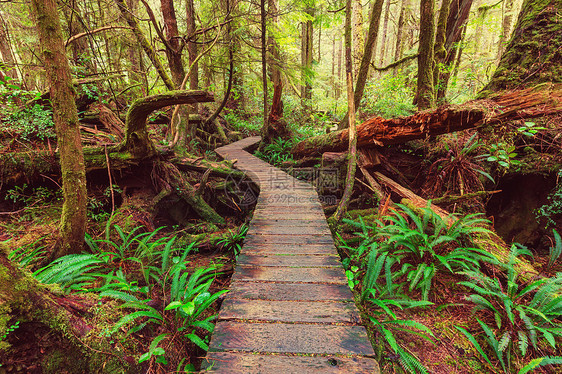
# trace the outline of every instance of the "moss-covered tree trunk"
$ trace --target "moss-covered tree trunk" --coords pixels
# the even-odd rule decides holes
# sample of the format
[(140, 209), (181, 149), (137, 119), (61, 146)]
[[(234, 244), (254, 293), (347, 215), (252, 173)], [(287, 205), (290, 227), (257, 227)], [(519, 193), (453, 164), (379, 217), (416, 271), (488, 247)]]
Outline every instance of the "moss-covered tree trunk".
[(435, 86), (433, 77), (434, 69), (434, 53), (435, 31), (434, 10), (435, 4), (435, 0), (420, 0), (420, 25), (419, 42), (417, 90), (416, 95), (415, 102), (420, 110), (430, 108), (435, 105)]
[(349, 120), (348, 139), (348, 162), (346, 176), (344, 193), (332, 218), (337, 224), (341, 221), (348, 207), (353, 190), (357, 165), (357, 143), (355, 117), (355, 109), (353, 87), (353, 62), (352, 51), (351, 18), (352, 5), (351, 0), (346, 0), (345, 36), (346, 74), (347, 97)]
[(79, 253), (82, 249), (86, 224), (86, 212), (87, 196), (84, 160), (80, 135), (77, 111), (74, 98), (74, 93), (70, 69), (65, 52), (65, 47), (55, 0), (32, 0), (32, 8), (37, 20), (37, 28), (40, 38), (42, 54), (47, 80), (50, 86), (50, 95), (53, 112), (61, 165), (63, 194), (64, 200), (60, 226), (60, 244), (54, 255), (58, 257), (70, 253)]
[(490, 83), (486, 86), (481, 95), (488, 95), (494, 91), (523, 88), (546, 82), (551, 82), (555, 83), (562, 82), (562, 0), (525, 0), (511, 38)]

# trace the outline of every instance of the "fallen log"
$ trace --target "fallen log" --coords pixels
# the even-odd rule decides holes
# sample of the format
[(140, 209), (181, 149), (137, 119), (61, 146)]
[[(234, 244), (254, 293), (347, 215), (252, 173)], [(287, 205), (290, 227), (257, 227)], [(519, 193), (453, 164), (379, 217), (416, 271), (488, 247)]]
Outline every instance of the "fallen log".
[(128, 110), (125, 128), (125, 137), (121, 147), (122, 150), (127, 150), (137, 157), (141, 158), (153, 156), (156, 152), (153, 144), (149, 138), (146, 124), (148, 116), (154, 111), (167, 106), (182, 104), (191, 104), (214, 101), (214, 96), (210, 93), (203, 91), (170, 91), (162, 94), (145, 97), (134, 102)]
[[(358, 147), (371, 147), (398, 144), (417, 139), (422, 139), (432, 135), (438, 135), (513, 120), (550, 115), (562, 112), (562, 84), (545, 83), (531, 88), (503, 92), (493, 97), (471, 101), (461, 105), (445, 105), (431, 111), (422, 111), (411, 116), (388, 119), (380, 117), (374, 117), (366, 121), (357, 127)], [(346, 129), (303, 140), (293, 148), (292, 153), (299, 157), (319, 155), (325, 152), (335, 152), (344, 151), (348, 144), (348, 130)]]

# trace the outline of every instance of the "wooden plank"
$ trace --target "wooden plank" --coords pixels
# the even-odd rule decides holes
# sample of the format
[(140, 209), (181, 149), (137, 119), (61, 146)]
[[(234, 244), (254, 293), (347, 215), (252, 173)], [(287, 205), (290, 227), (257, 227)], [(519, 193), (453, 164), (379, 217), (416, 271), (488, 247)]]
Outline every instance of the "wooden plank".
[(260, 300), (248, 300), (227, 298), (220, 307), (219, 320), (226, 320), (238, 319), (258, 321), (320, 323), (347, 323), (356, 324), (360, 323), (360, 317), (354, 303), (337, 302), (305, 301), (282, 301)]
[(367, 336), (365, 328), (361, 326), (343, 326), (273, 323), (246, 323), (230, 321), (217, 322), (210, 344), (210, 351), (226, 351), (231, 350), (256, 352), (327, 354), (364, 355), (375, 355)]
[(293, 209), (293, 211), (288, 211), (281, 214), (281, 213), (270, 210), (262, 210), (264, 209), (258, 211), (254, 210), (253, 217), (255, 219), (263, 220), (266, 219), (274, 219), (295, 220), (299, 220), (303, 219), (308, 220), (325, 220), (325, 216), (323, 212), (317, 211), (311, 212), (307, 212), (297, 209)]
[(254, 374), (274, 373), (285, 374), (345, 374), (360, 373), (381, 374), (377, 361), (373, 358), (358, 357), (326, 356), (308, 356), (276, 355), (259, 354), (239, 352), (210, 352), (207, 356), (202, 365), (206, 373)]
[(275, 283), (263, 282), (241, 281), (233, 281), (230, 286), (230, 291), (227, 298), (240, 299), (277, 300), (296, 301), (353, 301), (353, 295), (346, 284), (322, 284), (300, 283)]
[(342, 268), (311, 268), (303, 267), (299, 268), (287, 267), (253, 267), (237, 265), (231, 280), (245, 280), (268, 281), (286, 282), (293, 283), (297, 282), (308, 283), (325, 283), (348, 284)]
[(275, 218), (271, 218), (267, 219), (261, 218), (255, 218), (251, 220), (250, 227), (298, 227), (302, 226), (315, 227), (327, 227), (326, 221), (324, 217), (315, 219), (309, 219), (296, 217), (296, 220), (294, 219), (283, 217), (279, 217)]
[(255, 244), (249, 243), (245, 243), (240, 253), (249, 254), (299, 254), (322, 255), (336, 255), (337, 251), (333, 243), (311, 244), (279, 244), (267, 243), (263, 244), (259, 243)]
[(342, 267), (339, 258), (335, 255), (314, 256), (306, 255), (262, 255), (248, 254), (244, 250), (244, 253), (240, 253), (236, 261), (238, 265), (254, 266), (303, 267)]
[(248, 231), (247, 235), (290, 235), (288, 236), (297, 235), (324, 235), (328, 236), (332, 234), (331, 233), (327, 226), (328, 225), (320, 226), (308, 226), (304, 224), (297, 226), (259, 226), (251, 224)]
[(250, 245), (275, 244), (297, 244), (301, 245), (316, 244), (334, 244), (332, 237), (327, 235), (319, 234), (314, 235), (314, 234), (304, 236), (286, 235), (272, 235), (247, 235), (245, 239), (244, 243)]

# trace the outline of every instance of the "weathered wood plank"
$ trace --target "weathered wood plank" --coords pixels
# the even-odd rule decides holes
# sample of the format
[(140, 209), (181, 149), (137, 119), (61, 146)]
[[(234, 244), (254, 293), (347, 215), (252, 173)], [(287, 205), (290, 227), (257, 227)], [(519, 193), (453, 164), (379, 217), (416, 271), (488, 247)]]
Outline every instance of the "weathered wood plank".
[(238, 353), (226, 352), (210, 352), (203, 364), (206, 373), (256, 374), (274, 373), (285, 374), (348, 374), (360, 373), (379, 374), (380, 372), (378, 364), (375, 359), (371, 358), (356, 357), (328, 356), (306, 356), (272, 355), (237, 352)]
[(245, 243), (240, 253), (249, 254), (299, 254), (322, 255), (336, 255), (337, 251), (333, 243), (307, 244), (299, 244), (267, 243), (263, 244), (259, 243), (254, 244), (250, 243)]
[(333, 240), (331, 236), (324, 235), (320, 234), (312, 234), (304, 236), (290, 235), (276, 235), (273, 234), (269, 235), (247, 235), (244, 243), (248, 245), (252, 245), (275, 244), (297, 244), (301, 245), (316, 244), (333, 244)]
[(227, 298), (242, 299), (277, 300), (296, 301), (353, 301), (353, 295), (346, 284), (322, 284), (300, 283), (281, 283), (242, 281), (233, 281), (230, 286), (230, 291)]
[(287, 267), (254, 267), (237, 265), (232, 280), (246, 280), (269, 281), (286, 282), (293, 283), (297, 282), (308, 283), (325, 283), (348, 284), (342, 268), (311, 268), (303, 267), (299, 268)]
[(298, 301), (247, 300), (227, 298), (220, 307), (219, 320), (223, 319), (232, 320), (232, 319), (262, 321), (291, 322), (314, 323), (343, 323), (358, 324), (360, 320), (359, 314), (354, 304), (342, 302), (306, 301), (304, 302)]
[(237, 257), (237, 264), (244, 266), (263, 266), (286, 267), (336, 267), (340, 268), (341, 264), (338, 257), (335, 255), (314, 256), (308, 255), (281, 255), (277, 254), (273, 255), (263, 255), (247, 254), (245, 251)]
[(375, 355), (368, 339), (365, 328), (360, 326), (309, 325), (305, 324), (265, 323), (246, 323), (229, 321), (217, 322), (210, 345), (210, 351), (225, 351), (232, 350), (254, 352), (294, 353), (323, 354), (368, 355)]

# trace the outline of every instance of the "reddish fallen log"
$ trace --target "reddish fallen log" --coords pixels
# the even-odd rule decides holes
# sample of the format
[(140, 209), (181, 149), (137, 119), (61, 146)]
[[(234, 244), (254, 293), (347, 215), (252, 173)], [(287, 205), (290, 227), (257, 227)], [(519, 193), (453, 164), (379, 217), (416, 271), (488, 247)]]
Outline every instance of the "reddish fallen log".
[[(474, 100), (461, 105), (449, 105), (440, 107), (432, 111), (422, 111), (411, 116), (388, 119), (380, 117), (373, 117), (357, 127), (358, 147), (382, 146), (402, 143), (416, 139), (422, 139), (428, 136), (448, 133), (478, 127), (485, 124), (493, 124), (501, 122), (549, 115), (562, 112), (562, 84), (547, 83), (530, 88), (500, 93), (495, 97), (484, 99)], [(348, 145), (348, 130), (346, 129), (310, 138), (298, 143), (291, 152), (298, 157), (319, 155), (325, 152), (333, 152), (344, 151)]]

